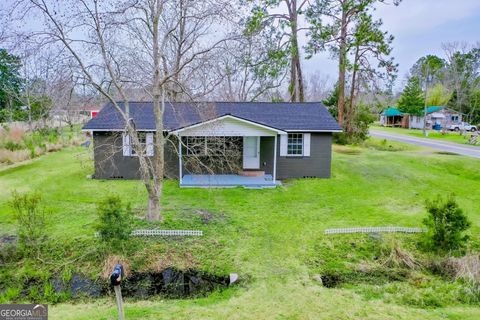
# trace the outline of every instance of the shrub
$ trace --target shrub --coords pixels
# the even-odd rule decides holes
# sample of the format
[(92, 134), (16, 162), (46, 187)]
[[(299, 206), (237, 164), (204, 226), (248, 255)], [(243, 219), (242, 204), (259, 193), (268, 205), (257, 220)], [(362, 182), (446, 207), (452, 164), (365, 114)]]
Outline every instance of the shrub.
[(41, 196), (37, 193), (32, 193), (20, 194), (16, 192), (13, 192), (12, 199), (10, 203), (12, 208), (14, 209), (17, 226), (17, 231), (20, 246), (28, 252), (38, 251), (40, 248), (40, 244), (46, 237), (46, 221), (45, 210), (40, 206), (41, 202)]
[(454, 197), (450, 195), (444, 202), (439, 196), (436, 201), (428, 201), (426, 207), (429, 213), (428, 217), (424, 219), (424, 223), (427, 227), (429, 231), (427, 235), (428, 245), (433, 249), (439, 251), (450, 251), (463, 248), (468, 239), (468, 235), (463, 234), (471, 225), (463, 211), (458, 205)]
[(125, 240), (129, 238), (133, 228), (133, 214), (129, 204), (124, 207), (119, 196), (108, 196), (98, 204), (98, 208), (97, 210), (99, 218), (99, 222), (96, 227), (102, 240)]
[(23, 149), (23, 146), (13, 141), (6, 141), (4, 144), (4, 148), (10, 151), (14, 151)]
[[(357, 105), (354, 116), (348, 128), (344, 128), (345, 131), (340, 133), (335, 133), (333, 136), (333, 141), (338, 144), (358, 144), (364, 142), (368, 137), (368, 129), (370, 124), (374, 122), (375, 118), (371, 113), (367, 106), (361, 105)], [(344, 122), (348, 121), (346, 118)]]

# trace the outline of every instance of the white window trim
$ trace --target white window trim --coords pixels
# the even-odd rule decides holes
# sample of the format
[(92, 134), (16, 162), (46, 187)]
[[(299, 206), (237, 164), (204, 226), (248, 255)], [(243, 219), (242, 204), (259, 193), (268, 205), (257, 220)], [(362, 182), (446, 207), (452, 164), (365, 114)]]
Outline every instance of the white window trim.
[(302, 136), (302, 154), (288, 154), (288, 134), (280, 135), (280, 156), (283, 157), (290, 157), (294, 158), (305, 157), (309, 157), (310, 155), (311, 141), (311, 133), (306, 133), (304, 132), (300, 133), (296, 132), (294, 133), (288, 133), (291, 134), (301, 134)]
[(124, 133), (122, 135), (122, 142), (123, 156), (131, 156), (131, 152), (130, 137), (128, 134)]
[[(304, 153), (304, 133), (289, 133), (287, 136), (287, 151), (286, 156), (289, 157), (303, 157)], [(300, 154), (289, 154), (288, 151), (288, 136), (293, 134), (301, 136), (302, 142), (302, 153)]]
[[(131, 144), (131, 136), (125, 133), (124, 132), (122, 136), (123, 152), (123, 156), (134, 157), (138, 157), (138, 153), (134, 152)], [(145, 155), (148, 156), (153, 156), (154, 154), (154, 139), (153, 132), (149, 132), (145, 133)]]

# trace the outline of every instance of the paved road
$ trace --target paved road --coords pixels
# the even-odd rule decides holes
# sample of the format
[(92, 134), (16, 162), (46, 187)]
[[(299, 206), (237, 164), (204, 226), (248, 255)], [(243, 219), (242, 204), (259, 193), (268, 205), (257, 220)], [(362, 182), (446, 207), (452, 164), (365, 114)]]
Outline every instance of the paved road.
[(372, 129), (370, 129), (370, 135), (374, 137), (397, 141), (411, 144), (420, 146), (427, 147), (441, 151), (454, 153), (462, 155), (480, 158), (480, 147), (476, 146), (463, 145), (444, 141), (431, 139), (414, 137), (406, 135), (396, 133), (388, 132)]

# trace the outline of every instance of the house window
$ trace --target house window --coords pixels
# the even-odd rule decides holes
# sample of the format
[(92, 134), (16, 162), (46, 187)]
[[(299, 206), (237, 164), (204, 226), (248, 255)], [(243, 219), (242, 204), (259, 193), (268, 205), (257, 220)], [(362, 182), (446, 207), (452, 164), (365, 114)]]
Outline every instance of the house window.
[(148, 156), (154, 156), (154, 138), (153, 133), (143, 132), (138, 132), (137, 135), (139, 141), (139, 145), (134, 145), (133, 140), (131, 136), (125, 133), (123, 135), (123, 156), (137, 156), (140, 154)]
[(146, 146), (147, 142), (146, 133), (144, 132), (140, 132), (136, 135), (138, 135), (139, 144), (140, 145), (136, 146), (132, 144), (131, 153), (132, 156), (136, 155), (141, 154), (145, 155), (146, 151)]
[(287, 155), (298, 156), (304, 155), (303, 154), (303, 134), (301, 133), (291, 133), (293, 134), (288, 134)]

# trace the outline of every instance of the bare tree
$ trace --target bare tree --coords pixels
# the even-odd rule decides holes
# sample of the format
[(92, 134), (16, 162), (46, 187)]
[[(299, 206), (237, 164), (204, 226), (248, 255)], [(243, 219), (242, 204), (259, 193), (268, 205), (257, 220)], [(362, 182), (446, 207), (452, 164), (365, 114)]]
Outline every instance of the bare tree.
[[(13, 2), (12, 7), (18, 18), (22, 20), (28, 19), (29, 14), (43, 17), (44, 24), (28, 33), (44, 45), (61, 44), (64, 49), (76, 63), (85, 80), (89, 84), (110, 101), (124, 122), (124, 134), (129, 135), (131, 145), (137, 152), (142, 181), (148, 193), (148, 220), (161, 220), (161, 199), (164, 175), (164, 147), (168, 140), (168, 136), (164, 135), (163, 115), (167, 99), (178, 94), (177, 87), (184, 88), (182, 75), (190, 70), (209, 53), (221, 46), (226, 41), (223, 33), (216, 39), (206, 26), (189, 28), (190, 24), (210, 18), (212, 11), (202, 11), (205, 6), (214, 2), (185, 0), (179, 9), (178, 1), (166, 0), (130, 0), (112, 1), (84, 0), (59, 2), (51, 0), (19, 0)], [(131, 117), (128, 92), (133, 88), (142, 88), (153, 102), (156, 126), (153, 156), (147, 156), (136, 127), (135, 120)], [(177, 34), (183, 25), (185, 35)], [(177, 42), (176, 55), (171, 52)], [(176, 62), (172, 67), (172, 59)], [(206, 38), (210, 41), (200, 41)]]
[(443, 49), (447, 58), (446, 77), (447, 86), (453, 89), (453, 95), (454, 99), (450, 100), (455, 104), (453, 105), (459, 112), (466, 113), (469, 111), (470, 100), (472, 89), (479, 85), (480, 73), (480, 46), (470, 45), (464, 42), (452, 42), (442, 44)]
[(331, 80), (329, 76), (323, 76), (319, 73), (316, 72), (312, 74), (307, 78), (306, 89), (306, 101), (316, 102), (324, 100), (328, 95), (330, 90), (332, 78)]
[(223, 80), (212, 97), (227, 101), (253, 101), (267, 99), (269, 93), (273, 89), (279, 88), (282, 84), (287, 75), (287, 73), (282, 64), (270, 59), (270, 52), (275, 49), (269, 38), (262, 35), (239, 35), (235, 41), (231, 41), (226, 47), (227, 51), (218, 58), (217, 63), (217, 69)]
[(270, 57), (276, 59), (283, 57), (288, 57), (289, 61), (285, 66), (288, 66), (290, 70), (288, 92), (289, 90), (289, 100), (293, 102), (297, 101), (302, 102), (305, 100), (304, 77), (301, 65), (299, 38), (300, 33), (307, 29), (300, 26), (301, 18), (310, 2), (306, 0), (259, 0), (254, 2), (252, 13), (252, 17), (249, 18), (248, 29), (251, 32), (257, 32), (260, 30), (268, 30), (271, 38), (277, 38), (278, 44), (278, 49), (276, 54)]

